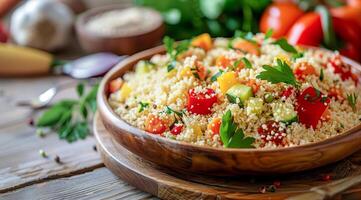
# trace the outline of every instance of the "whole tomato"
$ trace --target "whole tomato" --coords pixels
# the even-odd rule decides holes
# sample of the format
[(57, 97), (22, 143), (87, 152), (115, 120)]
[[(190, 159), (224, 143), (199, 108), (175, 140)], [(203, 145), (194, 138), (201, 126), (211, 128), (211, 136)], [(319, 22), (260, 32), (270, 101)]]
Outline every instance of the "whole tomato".
[(273, 31), (273, 37), (278, 38), (286, 34), (287, 32), (296, 20), (303, 15), (304, 12), (296, 5), (292, 3), (288, 2), (275, 2), (268, 7), (263, 14), (260, 21), (260, 28), (261, 32), (267, 32), (267, 30), (272, 29)]
[(287, 38), (289, 43), (295, 45), (301, 45), (318, 46), (321, 44), (323, 37), (323, 33), (321, 23), (321, 19), (319, 14), (315, 12), (309, 12), (304, 15), (297, 20), (290, 29), (287, 34)]

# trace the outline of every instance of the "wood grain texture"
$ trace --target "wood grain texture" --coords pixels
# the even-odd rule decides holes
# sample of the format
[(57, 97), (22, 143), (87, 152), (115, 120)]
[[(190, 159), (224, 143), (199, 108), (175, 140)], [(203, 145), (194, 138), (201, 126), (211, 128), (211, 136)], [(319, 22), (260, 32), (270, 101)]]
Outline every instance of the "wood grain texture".
[[(118, 117), (108, 104), (108, 83), (112, 80), (121, 76), (128, 71), (140, 60), (145, 60), (156, 54), (164, 52), (164, 48), (160, 46), (134, 55), (126, 59), (120, 63), (105, 76), (100, 86), (98, 94), (98, 106), (101, 117), (106, 128), (118, 142), (132, 152), (143, 158), (160, 165), (165, 166), (180, 171), (184, 171), (208, 174), (230, 175), (250, 173), (278, 173), (278, 174), (302, 171), (312, 169), (338, 161), (350, 155), (361, 148), (361, 124), (348, 132), (325, 140), (320, 142), (299, 146), (275, 149), (237, 149), (217, 148), (195, 145), (189, 143), (172, 140), (153, 134), (149, 134), (132, 126)], [(346, 58), (345, 61), (351, 64), (358, 74), (361, 70), (360, 65)]]
[[(93, 150), (95, 143), (94, 138), (90, 137), (86, 140), (71, 144), (60, 140), (56, 134), (52, 132), (44, 138), (40, 138), (35, 135), (35, 128), (30, 126), (28, 123), (29, 118), (37, 113), (28, 108), (20, 108), (15, 106), (15, 101), (22, 100), (31, 99), (35, 97), (43, 91), (56, 84), (66, 81), (72, 81), (68, 78), (62, 77), (45, 77), (34, 79), (1, 79), (0, 82), (0, 144), (0, 193), (55, 178), (77, 174), (88, 171), (103, 166), (98, 153)], [(59, 93), (54, 100), (62, 98), (69, 98), (76, 97), (74, 89), (70, 88)], [(40, 149), (45, 150), (49, 156), (48, 158), (42, 158), (39, 154)], [(55, 154), (60, 157), (62, 164), (59, 164), (54, 161)]]
[[(111, 171), (132, 185), (142, 190), (150, 193), (163, 199), (179, 199), (183, 200), (200, 199), (246, 199), (250, 200), (259, 199), (284, 199), (299, 194), (307, 192), (312, 188), (316, 186), (322, 186), (332, 182), (323, 181), (322, 176), (326, 174), (331, 175), (333, 181), (339, 180), (346, 177), (350, 177), (361, 174), (361, 150), (347, 159), (331, 165), (307, 172), (273, 176), (235, 176), (226, 178), (187, 173), (183, 172), (170, 170), (151, 163), (132, 153), (127, 150), (114, 140), (112, 136), (105, 128), (101, 120), (96, 119), (94, 124), (95, 134), (102, 157), (105, 164)], [(361, 185), (356, 186), (340, 194), (341, 199), (353, 199), (361, 196)], [(281, 181), (281, 186), (275, 193), (269, 192), (262, 194), (258, 191), (260, 187), (272, 184), (276, 180)]]
[(50, 200), (67, 199), (71, 200), (76, 199), (82, 199), (86, 200), (97, 199), (113, 199), (136, 200), (151, 198), (151, 195), (140, 191), (119, 179), (118, 177), (114, 175), (106, 168), (102, 168), (79, 175), (54, 180), (34, 185), (11, 192), (0, 195), (0, 199), (4, 200), (25, 199)]

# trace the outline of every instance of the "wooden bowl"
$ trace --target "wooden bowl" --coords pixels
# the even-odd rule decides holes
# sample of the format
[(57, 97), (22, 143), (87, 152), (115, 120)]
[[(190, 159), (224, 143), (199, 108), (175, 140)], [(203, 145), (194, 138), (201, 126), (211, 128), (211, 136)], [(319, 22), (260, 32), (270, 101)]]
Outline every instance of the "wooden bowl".
[[(361, 125), (359, 125), (341, 135), (330, 138), (320, 142), (292, 147), (275, 149), (232, 149), (208, 147), (200, 146), (172, 140), (149, 133), (132, 126), (117, 116), (108, 103), (108, 83), (112, 80), (122, 75), (133, 68), (134, 64), (140, 60), (144, 59), (148, 59), (155, 54), (164, 52), (164, 47), (157, 47), (134, 55), (121, 62), (106, 75), (102, 81), (97, 96), (99, 114), (107, 130), (111, 133), (115, 140), (130, 151), (147, 160), (163, 166), (184, 172), (189, 172), (221, 176), (249, 173), (256, 174), (280, 174), (301, 171), (315, 168), (338, 161), (348, 156), (361, 148)], [(350, 59), (344, 58), (346, 62), (352, 65), (355, 72), (360, 74), (361, 70), (361, 66)]]
[(82, 48), (86, 51), (90, 53), (97, 52), (112, 52), (116, 54), (123, 55), (130, 55), (145, 49), (148, 49), (155, 46), (159, 44), (164, 33), (164, 25), (160, 14), (156, 11), (152, 10), (152, 12), (160, 22), (151, 30), (147, 32), (140, 32), (134, 33), (124, 34), (120, 36), (116, 36), (110, 37), (98, 35), (96, 33), (92, 32), (86, 28), (86, 24), (88, 20), (97, 15), (108, 11), (125, 9), (131, 7), (128, 5), (116, 4), (118, 5), (110, 5), (102, 7), (92, 9), (85, 12), (78, 17), (76, 21), (75, 27), (78, 39)]

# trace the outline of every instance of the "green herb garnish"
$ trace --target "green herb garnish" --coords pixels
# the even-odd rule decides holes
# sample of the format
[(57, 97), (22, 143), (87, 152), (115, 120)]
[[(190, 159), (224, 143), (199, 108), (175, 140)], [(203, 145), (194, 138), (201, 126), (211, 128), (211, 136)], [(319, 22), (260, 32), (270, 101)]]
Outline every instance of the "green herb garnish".
[(182, 117), (183, 115), (183, 113), (179, 111), (176, 111), (171, 108), (168, 106), (166, 106), (166, 108), (165, 112), (168, 114), (172, 114), (173, 113), (177, 115), (178, 117)]
[(254, 35), (252, 32), (245, 32), (238, 30), (236, 30), (234, 36), (234, 38), (241, 38), (248, 41), (254, 43), (258, 43), (253, 39)]
[(222, 141), (225, 147), (230, 148), (253, 148), (253, 144), (255, 140), (253, 137), (245, 137), (245, 136), (242, 129), (236, 127), (238, 126), (234, 123), (234, 122), (231, 111), (229, 109), (222, 117), (222, 121), (220, 129), (221, 142)]
[(171, 60), (176, 60), (176, 57), (181, 53), (185, 51), (189, 48), (190, 42), (189, 40), (184, 40), (175, 45), (175, 43), (174, 39), (170, 38), (169, 36), (165, 36), (163, 40), (164, 45), (168, 55), (170, 56)]
[(223, 70), (219, 70), (216, 74), (211, 77), (211, 81), (213, 82), (217, 80), (217, 78), (223, 74), (225, 72)]
[(58, 133), (60, 139), (64, 139), (69, 142), (73, 142), (79, 139), (85, 139), (90, 132), (88, 122), (91, 117), (89, 117), (89, 112), (95, 113), (96, 109), (96, 96), (98, 88), (98, 85), (96, 85), (84, 96), (84, 85), (79, 83), (76, 89), (80, 99), (68, 99), (62, 100), (56, 103), (43, 113), (37, 121), (36, 126), (39, 127), (48, 127), (54, 130)]
[(149, 103), (145, 102), (139, 102), (139, 106), (138, 111), (139, 113), (143, 111), (144, 111), (145, 108), (149, 106)]
[(173, 70), (174, 68), (175, 70), (176, 64), (178, 62), (174, 61), (170, 61), (172, 62), (168, 63), (167, 68), (167, 72), (169, 72)]
[(293, 46), (289, 44), (285, 38), (280, 38), (282, 39), (277, 40), (271, 44), (276, 44), (280, 46), (283, 50), (290, 53), (297, 54), (298, 52)]
[(243, 63), (244, 63), (246, 68), (251, 69), (252, 69), (252, 65), (251, 62), (246, 58), (244, 57), (241, 59)]
[(274, 84), (277, 83), (284, 83), (292, 85), (298, 88), (299, 84), (298, 82), (297, 82), (292, 70), (288, 65), (287, 63), (279, 59), (277, 59), (277, 65), (275, 66), (264, 65), (263, 67), (264, 71), (263, 71), (255, 77), (262, 80), (266, 80)]
[(349, 104), (355, 113), (356, 111), (356, 107), (358, 96), (354, 93), (350, 94), (347, 94), (347, 99)]
[(271, 36), (272, 38), (273, 33), (273, 29), (271, 28), (270, 30), (269, 28), (265, 34), (265, 38), (264, 39), (266, 40), (270, 38)]
[(321, 68), (320, 73), (319, 80), (322, 81), (324, 80), (324, 72), (323, 68)]

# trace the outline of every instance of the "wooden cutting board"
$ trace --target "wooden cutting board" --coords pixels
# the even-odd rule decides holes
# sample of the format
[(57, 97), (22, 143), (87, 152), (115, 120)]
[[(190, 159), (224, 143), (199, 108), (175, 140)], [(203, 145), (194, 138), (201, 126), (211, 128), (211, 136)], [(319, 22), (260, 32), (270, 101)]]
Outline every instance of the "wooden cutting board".
[[(198, 199), (245, 199), (249, 200), (264, 199), (284, 199), (288, 197), (303, 193), (308, 192), (310, 188), (323, 185), (339, 179), (356, 175), (361, 174), (361, 151), (344, 160), (332, 165), (310, 171), (299, 173), (280, 176), (258, 177), (252, 176), (226, 177), (222, 178), (216, 177), (209, 177), (193, 174), (185, 174), (177, 172), (157, 166), (133, 154), (117, 143), (112, 139), (111, 135), (107, 132), (98, 116), (94, 118), (94, 133), (98, 143), (98, 147), (105, 165), (109, 169), (123, 180), (140, 189), (150, 193), (162, 199), (168, 199), (172, 200), (179, 199), (183, 200)], [(339, 195), (340, 199), (361, 199), (361, 185), (351, 188)], [(260, 193), (259, 187), (271, 185), (274, 181), (279, 181), (282, 185), (274, 192)], [(329, 181), (323, 180), (324, 175), (331, 175), (333, 180)]]

